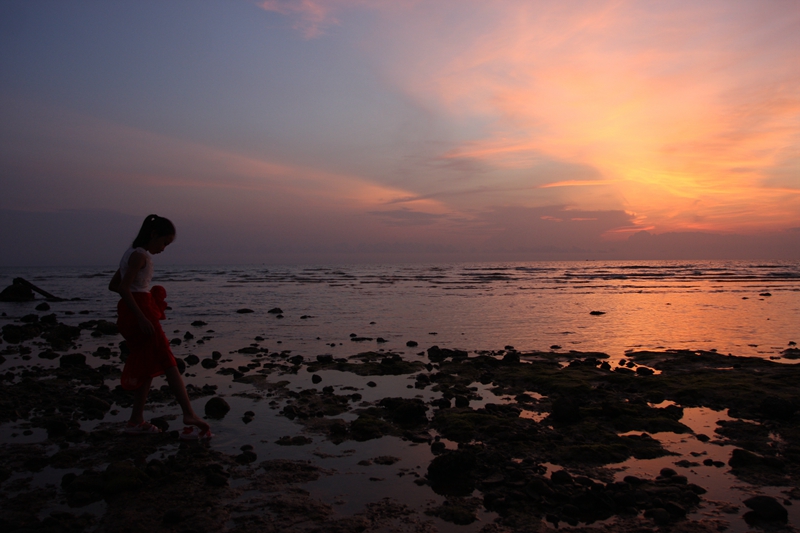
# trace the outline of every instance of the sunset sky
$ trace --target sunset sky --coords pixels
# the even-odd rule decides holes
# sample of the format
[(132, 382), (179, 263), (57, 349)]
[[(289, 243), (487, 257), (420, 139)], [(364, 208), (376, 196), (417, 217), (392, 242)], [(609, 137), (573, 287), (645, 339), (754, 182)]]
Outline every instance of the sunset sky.
[(82, 1), (0, 0), (0, 265), (114, 264), (149, 212), (171, 218), (179, 236), (162, 261), (181, 263), (325, 263), (482, 260), (702, 258), (800, 258), (800, 3), (796, 0), (550, 0), (190, 0)]

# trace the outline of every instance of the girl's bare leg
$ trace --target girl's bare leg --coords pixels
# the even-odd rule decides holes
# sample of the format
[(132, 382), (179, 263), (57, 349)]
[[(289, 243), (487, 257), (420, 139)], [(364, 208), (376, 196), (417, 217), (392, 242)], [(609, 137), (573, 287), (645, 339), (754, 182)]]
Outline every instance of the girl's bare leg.
[(183, 424), (196, 426), (202, 431), (208, 431), (210, 428), (209, 424), (207, 423), (195, 413), (192, 407), (183, 381), (177, 367), (168, 367), (165, 371), (166, 378), (183, 412)]
[(147, 398), (151, 385), (152, 378), (148, 378), (143, 384), (142, 386), (134, 391), (134, 401), (130, 418), (129, 423), (133, 425), (137, 425), (144, 422), (144, 418), (143, 413)]

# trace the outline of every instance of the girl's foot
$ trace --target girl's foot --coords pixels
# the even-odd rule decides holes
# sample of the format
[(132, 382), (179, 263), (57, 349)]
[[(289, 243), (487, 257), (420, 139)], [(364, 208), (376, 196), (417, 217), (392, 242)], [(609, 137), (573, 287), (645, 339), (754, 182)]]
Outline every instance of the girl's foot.
[(181, 440), (206, 440), (211, 438), (214, 436), (210, 430), (202, 431), (198, 427), (194, 426), (186, 426), (183, 430), (179, 435)]
[(131, 435), (135, 435), (154, 434), (161, 433), (161, 429), (148, 422), (144, 421), (140, 423), (130, 422), (129, 421), (123, 431), (126, 434)]
[(183, 421), (185, 425), (190, 426), (194, 426), (200, 429), (201, 433), (210, 432), (210, 425), (200, 418), (196, 416), (184, 415)]

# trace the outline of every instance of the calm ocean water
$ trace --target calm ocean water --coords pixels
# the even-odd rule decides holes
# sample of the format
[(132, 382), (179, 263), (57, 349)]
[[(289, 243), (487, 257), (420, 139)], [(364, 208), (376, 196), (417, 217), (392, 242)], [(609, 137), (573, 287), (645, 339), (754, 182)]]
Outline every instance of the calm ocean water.
[[(547, 350), (556, 345), (563, 350), (602, 351), (617, 359), (630, 349), (712, 349), (736, 355), (778, 356), (790, 341), (800, 341), (800, 262), (694, 261), (555, 262), (393, 265), (175, 267), (159, 264), (157, 256), (154, 282), (166, 286), (171, 310), (164, 325), (169, 335), (199, 330), (189, 324), (202, 319), (214, 333), (208, 350), (235, 350), (263, 336), (261, 345), (311, 356), (326, 353), (344, 355), (375, 348), (411, 352), (405, 342), (418, 341), (420, 351), (434, 344), (470, 350), (496, 350), (512, 344), (517, 350)], [(0, 270), (0, 285), (5, 286), (18, 275), (61, 297), (82, 299), (53, 305), (55, 313), (88, 311), (89, 318), (114, 319), (117, 296), (105, 289), (114, 268), (20, 268)], [(28, 311), (29, 304), (0, 304), (9, 317)], [(281, 319), (267, 312), (277, 306), (283, 311)], [(351, 334), (374, 340), (352, 343)], [(254, 313), (238, 314), (241, 308), (251, 309)], [(376, 344), (378, 336), (389, 342)]]

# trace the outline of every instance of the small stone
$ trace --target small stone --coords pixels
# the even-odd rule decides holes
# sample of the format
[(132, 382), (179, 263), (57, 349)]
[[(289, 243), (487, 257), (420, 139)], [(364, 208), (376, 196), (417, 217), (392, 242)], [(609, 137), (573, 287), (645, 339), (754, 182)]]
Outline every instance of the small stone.
[(319, 374), (313, 374), (311, 380), (313, 384), (317, 384), (321, 382), (322, 380), (321, 376), (317, 375)]
[(759, 495), (749, 498), (743, 502), (747, 507), (753, 510), (757, 517), (763, 520), (785, 523), (788, 519), (788, 511), (776, 499), (769, 496)]
[(205, 413), (209, 418), (222, 419), (230, 410), (230, 406), (222, 397), (211, 397), (205, 405)]
[(214, 359), (208, 358), (206, 358), (202, 360), (201, 365), (203, 368), (209, 369), (214, 368), (219, 364)]
[(591, 310), (590, 315), (596, 316), (600, 316), (606, 314), (605, 312), (601, 311), (592, 311)]
[(415, 341), (411, 340), (406, 343), (407, 348), (408, 347), (414, 347), (418, 346), (418, 343)]
[(251, 309), (247, 308), (241, 308), (236, 311), (236, 313), (243, 314), (247, 314), (255, 312)]
[(284, 312), (278, 307), (276, 307), (271, 309), (267, 312), (270, 314), (281, 314)]

